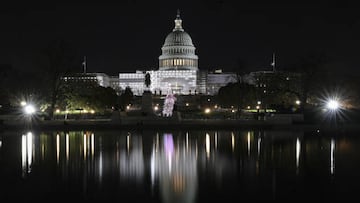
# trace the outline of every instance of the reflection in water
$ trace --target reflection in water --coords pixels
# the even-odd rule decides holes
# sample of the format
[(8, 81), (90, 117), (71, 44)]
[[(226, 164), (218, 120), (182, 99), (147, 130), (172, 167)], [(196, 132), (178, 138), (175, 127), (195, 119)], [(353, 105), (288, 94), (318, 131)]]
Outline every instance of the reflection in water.
[(87, 142), (87, 138), (86, 140), (87, 136), (85, 133), (83, 136), (83, 154), (84, 156), (83, 157), (85, 161), (87, 157), (87, 146), (88, 148)]
[(206, 150), (207, 158), (211, 157), (210, 156), (210, 137), (208, 133), (206, 133), (206, 141), (205, 139), (206, 146)]
[[(196, 161), (194, 150), (191, 149), (192, 145), (190, 142), (190, 150), (187, 150), (187, 142), (180, 142), (175, 145), (173, 135), (171, 134), (164, 134), (163, 139), (163, 148), (156, 152), (156, 145), (153, 146), (151, 157), (151, 173), (152, 185), (155, 185), (154, 181), (158, 180), (161, 195), (163, 202), (194, 202), (196, 195), (198, 183)], [(209, 134), (206, 137), (206, 143), (210, 142)], [(208, 148), (208, 144), (206, 144), (206, 148)], [(176, 145), (177, 149), (174, 149)]]
[(250, 156), (251, 146), (251, 141), (250, 143), (251, 139), (250, 141), (251, 137), (250, 136), (251, 133), (250, 130), (247, 134), (247, 142), (248, 156)]
[(231, 142), (232, 150), (234, 153), (235, 143), (235, 137), (233, 132), (231, 132)]
[(216, 131), (214, 136), (215, 138), (214, 137), (215, 140), (215, 150), (217, 150), (218, 140), (218, 135)]
[(103, 178), (103, 151), (102, 140), (100, 136), (99, 143), (99, 153), (98, 158), (99, 156), (98, 161), (98, 179), (99, 183), (101, 183)]
[(128, 133), (126, 143), (127, 143), (126, 147), (127, 145), (127, 152), (129, 152), (130, 146), (130, 133)]
[(331, 139), (330, 154), (330, 171), (333, 176), (335, 169), (335, 143), (334, 139)]
[(69, 161), (69, 146), (70, 148), (69, 141), (69, 135), (70, 134), (66, 133), (66, 142), (65, 140), (66, 144), (66, 161)]
[[(309, 168), (320, 171), (328, 176), (335, 174), (335, 154), (339, 162), (341, 155), (341, 139), (337, 150), (335, 139), (327, 137), (304, 137), (303, 132), (291, 132), (259, 131), (194, 131), (159, 133), (141, 132), (96, 132), (80, 131), (78, 132), (56, 132), (48, 134), (43, 133), (39, 135), (29, 132), (18, 137), (17, 148), (21, 147), (21, 159), (22, 177), (42, 178), (54, 181), (54, 192), (61, 188), (67, 188), (60, 191), (66, 194), (80, 194), (80, 198), (91, 199), (114, 198), (121, 198), (117, 193), (130, 197), (136, 197), (142, 195), (157, 202), (201, 202), (208, 197), (217, 196), (225, 197), (238, 195), (248, 199), (258, 191), (265, 192), (257, 198), (277, 198), (291, 191), (297, 191), (294, 185), (285, 185), (293, 180), (297, 180), (306, 175)], [(9, 141), (2, 136), (0, 153), (5, 155)], [(349, 153), (353, 145), (346, 145), (346, 149)], [(48, 174), (55, 174), (56, 177), (48, 178)], [(336, 174), (341, 173), (340, 163)], [(0, 156), (0, 164), (5, 156)], [(207, 189), (214, 192), (207, 193)], [(27, 182), (33, 179), (27, 178)], [(59, 186), (55, 184), (64, 184)]]
[(94, 138), (94, 133), (92, 133), (91, 136), (91, 155), (93, 158), (94, 154), (95, 147)]
[(132, 135), (128, 134), (126, 137), (126, 151), (124, 148), (120, 148), (119, 170), (120, 178), (123, 180), (125, 180), (136, 181), (134, 182), (139, 183), (143, 182), (145, 166), (143, 152), (142, 136), (136, 135)]
[(260, 156), (261, 148), (261, 138), (259, 135), (257, 143), (257, 148), (258, 158)]
[(186, 132), (186, 148), (188, 151), (189, 147), (189, 134), (190, 133)]
[(31, 132), (29, 132), (25, 135), (22, 135), (22, 165), (23, 177), (25, 177), (25, 174), (30, 173), (31, 173), (32, 162), (33, 154), (33, 136)]
[(59, 164), (60, 152), (60, 136), (58, 133), (56, 136), (56, 156), (57, 164)]
[(296, 165), (297, 171), (298, 173), (299, 166), (300, 156), (301, 144), (299, 138), (297, 138), (296, 141)]

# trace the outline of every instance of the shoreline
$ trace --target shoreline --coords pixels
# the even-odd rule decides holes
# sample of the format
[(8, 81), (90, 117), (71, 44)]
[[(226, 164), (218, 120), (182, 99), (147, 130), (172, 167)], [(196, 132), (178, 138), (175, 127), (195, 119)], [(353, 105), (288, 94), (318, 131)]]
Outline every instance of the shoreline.
[(71, 120), (39, 121), (31, 123), (18, 122), (6, 123), (0, 124), (0, 131), (34, 130), (41, 130), (45, 131), (50, 130), (73, 131), (80, 130), (252, 130), (250, 129), (267, 130), (310, 131), (333, 132), (360, 132), (360, 123), (344, 124), (332, 125), (328, 123), (320, 124), (292, 123), (275, 121), (239, 120), (217, 120), (213, 119), (195, 120), (186, 120), (164, 119), (159, 120), (153, 119), (115, 120), (105, 119), (103, 120)]

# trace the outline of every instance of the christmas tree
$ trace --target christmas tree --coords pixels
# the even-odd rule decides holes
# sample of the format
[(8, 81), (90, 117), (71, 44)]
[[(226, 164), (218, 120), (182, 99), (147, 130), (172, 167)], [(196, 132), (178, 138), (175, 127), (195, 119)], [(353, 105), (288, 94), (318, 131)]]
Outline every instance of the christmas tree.
[(172, 93), (168, 93), (164, 101), (164, 104), (162, 113), (164, 117), (170, 117), (172, 116), (174, 104), (176, 100), (176, 98)]

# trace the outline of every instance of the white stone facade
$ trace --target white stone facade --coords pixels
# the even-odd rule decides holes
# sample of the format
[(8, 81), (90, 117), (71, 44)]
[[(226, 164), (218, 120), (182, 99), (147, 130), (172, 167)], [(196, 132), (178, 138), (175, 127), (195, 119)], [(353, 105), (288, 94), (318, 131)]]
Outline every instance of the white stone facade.
[(182, 21), (178, 12), (175, 22), (175, 26), (171, 33), (168, 34), (161, 49), (162, 53), (159, 57), (159, 70), (143, 71), (137, 71), (134, 73), (119, 73), (119, 79), (120, 89), (125, 90), (126, 87), (130, 87), (135, 95), (142, 95), (145, 87), (145, 74), (149, 72), (151, 80), (150, 90), (155, 94), (160, 94), (165, 95), (170, 91), (174, 94), (212, 94), (210, 95), (216, 94), (221, 85), (224, 86), (229, 82), (233, 82), (233, 78), (228, 74), (223, 75), (219, 74), (207, 76), (208, 73), (203, 71), (199, 71), (198, 66), (198, 57), (195, 53), (195, 47), (189, 34), (185, 32), (182, 26)]

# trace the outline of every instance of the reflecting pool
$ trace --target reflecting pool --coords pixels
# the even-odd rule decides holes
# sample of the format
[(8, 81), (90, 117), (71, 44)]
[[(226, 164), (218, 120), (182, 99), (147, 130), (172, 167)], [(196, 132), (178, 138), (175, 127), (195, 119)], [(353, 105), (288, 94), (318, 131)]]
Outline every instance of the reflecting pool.
[(116, 200), (124, 202), (204, 202), (215, 201), (219, 202), (249, 200), (293, 200), (314, 199), (329, 200), (360, 199), (358, 195), (360, 176), (360, 140), (358, 134), (324, 134), (317, 132), (285, 131), (252, 131), (101, 131), (51, 132), (0, 132), (0, 201), (31, 200), (64, 201), (81, 200)]

